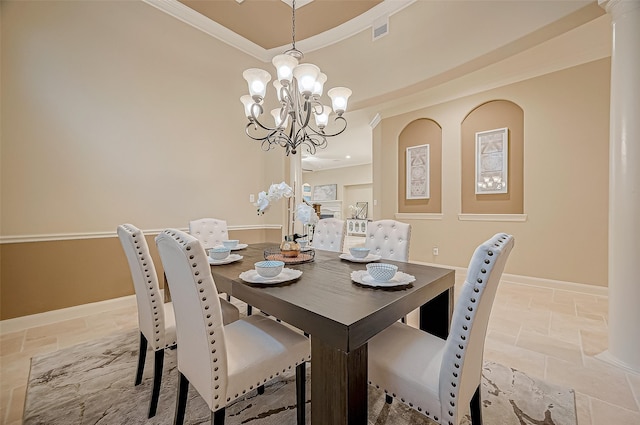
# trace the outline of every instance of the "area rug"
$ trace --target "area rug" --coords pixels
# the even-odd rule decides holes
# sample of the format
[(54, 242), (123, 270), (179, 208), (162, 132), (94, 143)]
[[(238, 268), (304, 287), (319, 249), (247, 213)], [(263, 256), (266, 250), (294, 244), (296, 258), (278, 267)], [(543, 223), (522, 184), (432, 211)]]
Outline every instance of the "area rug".
[[(143, 383), (135, 388), (133, 384), (136, 369), (138, 337), (137, 332), (127, 332), (94, 342), (82, 344), (32, 359), (23, 419), (25, 425), (146, 424), (169, 425), (173, 423), (177, 377), (175, 350), (169, 350), (165, 356), (164, 374), (157, 414), (153, 419), (146, 419), (151, 390), (153, 355), (148, 353)], [(576, 425), (575, 395), (573, 390), (552, 385), (513, 369), (496, 363), (486, 362), (483, 371), (482, 393), (484, 425)], [(284, 425), (296, 423), (295, 396), (295, 373), (282, 377), (266, 385), (264, 395), (259, 395), (254, 391), (226, 408), (226, 425)], [(391, 405), (384, 403), (384, 393), (369, 386), (369, 425), (434, 425), (431, 421), (398, 401), (394, 401)], [(210, 411), (195, 390), (190, 389), (185, 424), (210, 424)], [(310, 423), (310, 366), (307, 370), (307, 423)], [(468, 417), (462, 423), (469, 424)]]

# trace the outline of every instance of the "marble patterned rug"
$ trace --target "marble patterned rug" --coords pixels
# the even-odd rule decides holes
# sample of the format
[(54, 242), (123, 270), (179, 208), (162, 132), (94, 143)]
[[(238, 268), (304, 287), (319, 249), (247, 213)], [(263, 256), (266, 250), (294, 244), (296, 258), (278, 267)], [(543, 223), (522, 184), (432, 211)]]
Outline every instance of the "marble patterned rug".
[[(148, 353), (143, 383), (135, 388), (133, 384), (137, 361), (138, 332), (129, 332), (102, 339), (96, 342), (82, 344), (32, 359), (24, 412), (23, 425), (147, 424), (168, 425), (173, 423), (177, 377), (175, 350), (169, 350), (165, 356), (163, 383), (156, 417), (148, 420), (146, 416), (150, 397), (154, 355)], [(482, 387), (484, 425), (577, 425), (574, 390), (556, 386), (528, 376), (523, 373), (496, 363), (485, 362)], [(285, 376), (266, 385), (264, 395), (258, 395), (255, 391), (227, 407), (225, 424), (272, 425), (295, 424), (295, 374)], [(369, 425), (434, 425), (431, 421), (396, 400), (390, 406), (384, 402), (384, 393), (369, 386)], [(204, 401), (191, 388), (187, 408), (186, 424), (210, 424), (210, 413)], [(310, 366), (307, 370), (307, 423), (310, 423)], [(467, 417), (463, 424), (470, 424)]]

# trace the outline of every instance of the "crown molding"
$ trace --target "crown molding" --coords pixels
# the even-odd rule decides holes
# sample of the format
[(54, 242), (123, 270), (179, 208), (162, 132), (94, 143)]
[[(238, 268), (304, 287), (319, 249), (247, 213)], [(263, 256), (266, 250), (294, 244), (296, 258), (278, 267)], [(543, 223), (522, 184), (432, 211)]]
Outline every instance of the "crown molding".
[[(281, 53), (289, 47), (288, 45), (270, 49), (265, 49), (237, 34), (176, 0), (141, 0), (144, 2), (239, 50), (264, 62), (270, 62), (273, 57)], [(311, 52), (336, 43), (354, 35), (372, 26), (374, 21), (382, 16), (395, 14), (416, 1), (417, 0), (385, 0), (357, 17), (334, 28), (304, 40), (296, 41), (296, 45), (302, 52)]]

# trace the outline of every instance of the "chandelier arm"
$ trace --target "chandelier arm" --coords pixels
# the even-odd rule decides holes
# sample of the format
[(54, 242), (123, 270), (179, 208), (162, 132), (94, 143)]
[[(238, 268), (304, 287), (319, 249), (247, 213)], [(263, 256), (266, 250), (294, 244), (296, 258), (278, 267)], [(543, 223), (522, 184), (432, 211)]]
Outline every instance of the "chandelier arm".
[(311, 134), (313, 135), (306, 134), (304, 142), (306, 149), (309, 154), (314, 155), (318, 149), (324, 149), (328, 144), (327, 140), (323, 135), (319, 134)]
[(264, 130), (269, 131), (277, 131), (277, 127), (270, 127), (266, 126), (260, 122), (260, 120), (256, 117), (254, 117), (250, 122), (248, 125), (254, 124), (254, 128), (255, 127), (257, 131), (257, 128), (258, 126)]
[(265, 136), (254, 136), (250, 133), (250, 129), (252, 128), (256, 131), (257, 131), (257, 127), (255, 126), (253, 122), (249, 122), (245, 128), (245, 132), (248, 137), (254, 140), (258, 141), (262, 141), (270, 139), (272, 139), (274, 134), (276, 134), (278, 130), (276, 129), (265, 129), (268, 130), (268, 134)]
[(334, 120), (334, 122), (339, 120), (343, 122), (344, 127), (338, 131), (334, 133), (330, 133), (328, 134), (323, 131), (325, 130), (317, 130), (310, 126), (307, 127), (310, 131), (322, 137), (326, 140), (327, 137), (333, 137), (337, 136), (341, 134), (346, 130), (347, 126), (347, 122), (345, 118), (341, 116), (337, 116)]

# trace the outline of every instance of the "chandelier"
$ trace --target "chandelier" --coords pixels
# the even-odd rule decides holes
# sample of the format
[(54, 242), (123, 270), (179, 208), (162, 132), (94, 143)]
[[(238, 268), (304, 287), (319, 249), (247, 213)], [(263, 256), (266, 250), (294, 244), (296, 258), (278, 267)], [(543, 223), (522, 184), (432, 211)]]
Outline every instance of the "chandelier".
[[(295, 47), (295, 0), (292, 0), (292, 48), (273, 58), (272, 62), (277, 71), (277, 79), (273, 83), (281, 107), (271, 110), (274, 121), (273, 128), (260, 120), (263, 110), (263, 106), (267, 85), (272, 76), (265, 70), (255, 68), (244, 70), (243, 75), (248, 84), (250, 95), (244, 95), (240, 99), (244, 106), (246, 116), (249, 121), (245, 129), (247, 136), (262, 143), (262, 148), (266, 151), (279, 146), (285, 148), (287, 155), (296, 153), (301, 144), (311, 155), (315, 154), (316, 150), (327, 146), (327, 137), (333, 137), (343, 133), (347, 126), (347, 121), (342, 115), (346, 111), (348, 98), (353, 91), (344, 87), (336, 87), (328, 90), (327, 95), (331, 98), (332, 107), (322, 104), (321, 98), (327, 77), (316, 65), (308, 63), (299, 64), (304, 54)], [(339, 122), (340, 130), (334, 133), (325, 133), (331, 112), (335, 112), (334, 122)]]

